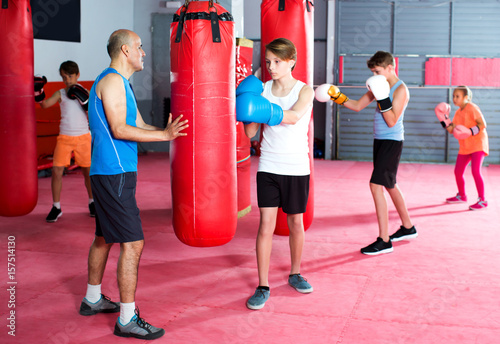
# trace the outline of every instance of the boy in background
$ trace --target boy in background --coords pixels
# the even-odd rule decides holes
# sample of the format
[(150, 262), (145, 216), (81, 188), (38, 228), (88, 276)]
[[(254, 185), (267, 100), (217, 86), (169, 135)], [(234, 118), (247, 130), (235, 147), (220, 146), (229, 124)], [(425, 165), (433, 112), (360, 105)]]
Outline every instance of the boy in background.
[(45, 220), (48, 222), (56, 222), (62, 214), (60, 201), (62, 186), (62, 178), (65, 167), (70, 165), (72, 153), (74, 152), (76, 164), (80, 166), (83, 174), (89, 200), (88, 201), (90, 216), (95, 217), (95, 208), (90, 183), (90, 179), (89, 174), (91, 162), (91, 134), (90, 134), (86, 109), (88, 98), (88, 91), (77, 83), (80, 75), (78, 65), (72, 61), (65, 61), (60, 65), (59, 72), (66, 87), (55, 92), (51, 97), (44, 99), (43, 87), (40, 94), (37, 94), (36, 98), (43, 109), (47, 108), (59, 103), (61, 110), (61, 117), (59, 134), (53, 156), (53, 162), (51, 186), (53, 201), (53, 206)]

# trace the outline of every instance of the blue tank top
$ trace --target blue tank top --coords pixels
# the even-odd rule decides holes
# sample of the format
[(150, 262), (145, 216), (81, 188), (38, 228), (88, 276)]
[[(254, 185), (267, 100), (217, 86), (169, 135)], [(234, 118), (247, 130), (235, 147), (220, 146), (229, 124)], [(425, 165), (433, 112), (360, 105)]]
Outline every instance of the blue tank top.
[[(132, 141), (115, 139), (110, 129), (105, 113), (102, 102), (96, 94), (95, 88), (101, 79), (110, 73), (115, 73), (120, 75), (114, 68), (107, 68), (96, 79), (91, 89), (89, 96), (88, 110), (89, 124), (92, 137), (92, 158), (91, 162), (90, 175), (114, 175), (129, 172), (137, 172), (137, 143)], [(137, 104), (134, 93), (128, 80), (122, 76), (126, 93), (127, 110), (126, 119), (126, 124), (136, 127), (137, 109)]]
[[(403, 109), (403, 110), (401, 115), (395, 125), (391, 128), (387, 125), (377, 105), (374, 120), (374, 138), (381, 140), (387, 140), (404, 141), (404, 127), (403, 123), (404, 115), (406, 109), (407, 103)], [(392, 86), (390, 90), (390, 98), (392, 102), (393, 96), (394, 92), (404, 81), (400, 80)]]

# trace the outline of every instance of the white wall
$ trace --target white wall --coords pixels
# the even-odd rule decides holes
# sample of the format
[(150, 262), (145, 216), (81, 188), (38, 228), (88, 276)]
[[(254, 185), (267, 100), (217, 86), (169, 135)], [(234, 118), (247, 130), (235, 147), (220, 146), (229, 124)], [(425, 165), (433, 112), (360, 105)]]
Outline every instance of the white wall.
[[(131, 80), (138, 99), (141, 114), (148, 120), (151, 113), (153, 69), (152, 64), (152, 38), (151, 29), (153, 13), (174, 13), (178, 8), (169, 8), (165, 5), (167, 1), (182, 5), (185, 1), (161, 0), (81, 0), (81, 43), (61, 42), (35, 39), (34, 43), (35, 61), (35, 75), (45, 75), (49, 81), (61, 81), (58, 69), (62, 61), (73, 60), (79, 64), (81, 73), (80, 80), (94, 80), (101, 71), (109, 65), (109, 58), (106, 50), (106, 46), (109, 36), (114, 30), (123, 28), (135, 31), (141, 38), (146, 55), (144, 69), (141, 73), (135, 73)], [(244, 37), (254, 40), (254, 71), (260, 64), (260, 0), (219, 0), (220, 4), (230, 11), (234, 17), (244, 22), (234, 26), (243, 31)], [(326, 0), (315, 0), (315, 37), (321, 40), (326, 37)], [(315, 72), (314, 83), (319, 84), (325, 81), (325, 52), (326, 42), (320, 41), (315, 43)], [(315, 109), (315, 129), (316, 137), (324, 138), (324, 108)], [(243, 4), (243, 13), (240, 12)]]
[(45, 75), (49, 81), (62, 81), (59, 72), (59, 66), (63, 61), (72, 60), (78, 63), (80, 70), (80, 81), (94, 80), (101, 71), (108, 66), (110, 62), (106, 47), (109, 36), (114, 30), (124, 28), (134, 30), (134, 6), (134, 0), (81, 0), (81, 43), (34, 39), (34, 69), (36, 75)]

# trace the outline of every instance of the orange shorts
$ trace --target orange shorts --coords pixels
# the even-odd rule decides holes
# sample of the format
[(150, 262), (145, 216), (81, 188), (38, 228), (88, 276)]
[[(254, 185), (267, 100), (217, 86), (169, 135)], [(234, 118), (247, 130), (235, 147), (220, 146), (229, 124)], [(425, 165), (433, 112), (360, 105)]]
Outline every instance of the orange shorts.
[(53, 156), (53, 166), (62, 166), (66, 167), (70, 165), (72, 152), (74, 152), (75, 158), (75, 163), (81, 167), (90, 167), (91, 163), (91, 134), (87, 132), (87, 134), (76, 136), (58, 135), (57, 141)]

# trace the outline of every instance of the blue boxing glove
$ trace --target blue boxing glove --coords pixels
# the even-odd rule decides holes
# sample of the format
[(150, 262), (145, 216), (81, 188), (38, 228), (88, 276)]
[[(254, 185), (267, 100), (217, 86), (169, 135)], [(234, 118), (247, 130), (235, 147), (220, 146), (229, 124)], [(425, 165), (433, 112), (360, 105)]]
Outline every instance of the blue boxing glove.
[(237, 97), (242, 94), (248, 92), (255, 93), (260, 95), (263, 91), (264, 86), (262, 82), (258, 78), (253, 75), (249, 75), (242, 81), (241, 81), (236, 90), (236, 97)]
[(263, 123), (272, 126), (280, 124), (283, 119), (283, 110), (279, 105), (272, 103), (264, 97), (253, 92), (245, 92), (236, 97), (236, 119), (247, 124), (251, 122), (258, 123)]

